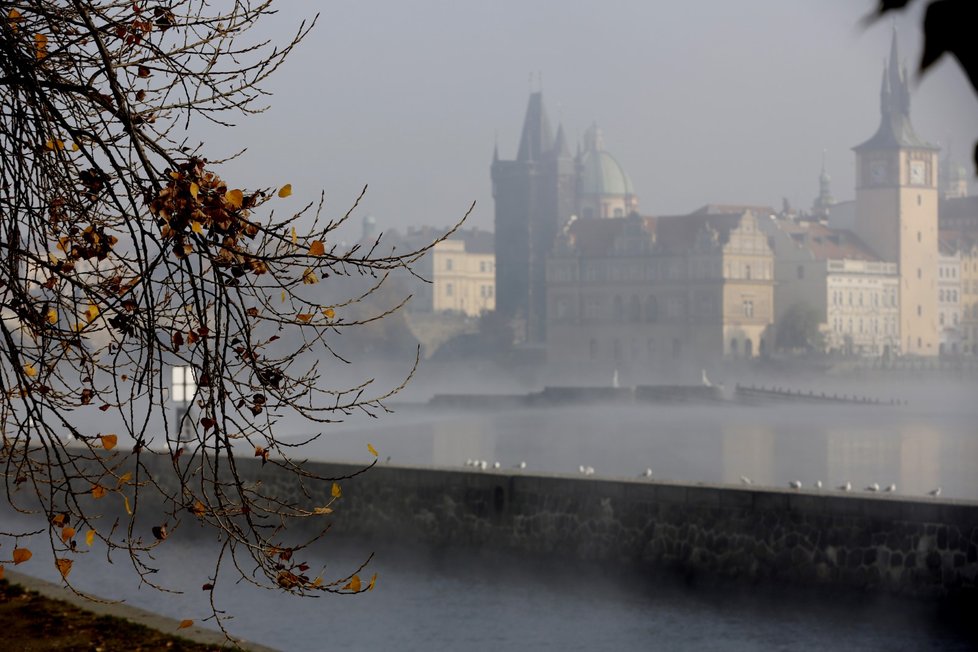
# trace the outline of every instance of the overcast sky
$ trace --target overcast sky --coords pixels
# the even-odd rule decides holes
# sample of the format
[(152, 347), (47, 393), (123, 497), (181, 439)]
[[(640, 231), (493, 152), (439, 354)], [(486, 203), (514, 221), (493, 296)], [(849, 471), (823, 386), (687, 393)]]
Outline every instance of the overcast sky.
[[(593, 120), (603, 129), (606, 146), (631, 176), (644, 215), (683, 213), (710, 202), (780, 205), (782, 196), (806, 209), (816, 194), (822, 149), (826, 150), (835, 198), (853, 197), (853, 146), (872, 136), (879, 122), (879, 80), (894, 23), (898, 30), (902, 57), (914, 71), (920, 50), (920, 10), (862, 31), (857, 22), (876, 3), (845, 0), (692, 0), (667, 4), (620, 0), (540, 2), (497, 0), (491, 2), (362, 0), (322, 3), (319, 25), (268, 86), (274, 93), (268, 113), (244, 120), (233, 133), (203, 132), (210, 152), (225, 152), (246, 143), (251, 150), (224, 171), (241, 186), (274, 186), (291, 181), (297, 194), (277, 205), (291, 210), (325, 190), (330, 213), (343, 213), (365, 183), (371, 187), (356, 220), (372, 213), (382, 229), (422, 224), (446, 225), (455, 221), (474, 199), (478, 204), (469, 225), (492, 229), (493, 212), (489, 168), (495, 141), (503, 158), (515, 157), (532, 74), (541, 73), (544, 98), (552, 123), (562, 122), (573, 144)], [(912, 119), (919, 135), (930, 142), (952, 143), (957, 159), (966, 163), (978, 135), (978, 103), (956, 62), (945, 60), (912, 90)], [(265, 26), (282, 39), (314, 4), (282, 2), (282, 13)]]

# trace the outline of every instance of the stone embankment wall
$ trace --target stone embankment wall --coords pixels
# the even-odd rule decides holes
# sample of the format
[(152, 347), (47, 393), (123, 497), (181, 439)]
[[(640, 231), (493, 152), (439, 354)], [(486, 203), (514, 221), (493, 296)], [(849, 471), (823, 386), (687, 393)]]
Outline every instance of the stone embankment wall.
[[(333, 507), (334, 533), (386, 538), (390, 541), (441, 546), (477, 546), (585, 560), (619, 562), (646, 568), (670, 568), (701, 575), (855, 587), (923, 597), (962, 596), (975, 599), (978, 579), (978, 502), (802, 490), (681, 484), (638, 480), (617, 480), (507, 472), (380, 466), (343, 482), (343, 496)], [(267, 489), (295, 500), (300, 494), (293, 480), (270, 465), (256, 466), (251, 469)], [(360, 468), (346, 464), (313, 463), (309, 470), (333, 478), (348, 475)], [(314, 488), (307, 505), (314, 506), (329, 502), (329, 482)]]

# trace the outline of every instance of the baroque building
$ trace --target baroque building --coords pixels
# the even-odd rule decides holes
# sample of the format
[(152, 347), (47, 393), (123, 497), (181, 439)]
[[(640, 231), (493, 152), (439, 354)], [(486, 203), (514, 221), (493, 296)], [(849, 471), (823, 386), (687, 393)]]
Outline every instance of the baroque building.
[(724, 357), (755, 357), (770, 347), (770, 329), (773, 319), (773, 258), (765, 234), (758, 228), (758, 219), (748, 209), (730, 213), (728, 207), (707, 206), (690, 215), (661, 217), (630, 216), (570, 220), (563, 229), (547, 266), (548, 292), (547, 360), (578, 368), (622, 369), (633, 376), (674, 369), (680, 359), (703, 367)]

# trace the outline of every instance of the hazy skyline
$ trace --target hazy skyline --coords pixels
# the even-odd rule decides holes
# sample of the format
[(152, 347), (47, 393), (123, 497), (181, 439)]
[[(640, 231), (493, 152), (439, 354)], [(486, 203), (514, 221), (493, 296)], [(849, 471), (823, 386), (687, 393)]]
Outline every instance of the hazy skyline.
[[(291, 181), (297, 194), (275, 207), (292, 211), (325, 189), (329, 214), (344, 213), (365, 183), (371, 188), (354, 222), (373, 214), (382, 230), (420, 224), (446, 225), (458, 219), (474, 199), (478, 205), (468, 225), (492, 229), (493, 213), (489, 168), (495, 142), (503, 159), (515, 157), (527, 98), (540, 72), (545, 102), (553, 125), (562, 122), (572, 145), (594, 120), (603, 129), (606, 146), (631, 176), (644, 215), (684, 213), (708, 202), (780, 205), (782, 195), (796, 207), (808, 208), (815, 196), (823, 148), (836, 199), (853, 198), (853, 146), (872, 136), (879, 121), (878, 91), (883, 59), (888, 55), (891, 25), (898, 28), (901, 58), (913, 73), (920, 55), (920, 7), (862, 31), (858, 21), (875, 3), (758, 1), (737, 4), (708, 0), (665, 6), (628, 2), (498, 3), (451, 3), (426, 0), (416, 3), (369, 2), (326, 5), (318, 26), (269, 85), (271, 109), (263, 115), (239, 121), (240, 127), (228, 133), (204, 131), (210, 158), (247, 144), (250, 152), (227, 166), (225, 176), (243, 186), (276, 186)], [(957, 63), (946, 58), (912, 91), (912, 116), (918, 135), (943, 147), (950, 140), (957, 161), (968, 165), (978, 132), (978, 102)], [(270, 35), (282, 41), (302, 17), (289, 12), (269, 22)]]

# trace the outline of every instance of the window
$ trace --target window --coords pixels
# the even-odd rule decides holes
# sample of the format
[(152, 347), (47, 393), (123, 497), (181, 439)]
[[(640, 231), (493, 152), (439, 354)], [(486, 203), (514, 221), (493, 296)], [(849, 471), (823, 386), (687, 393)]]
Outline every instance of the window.
[(480, 273), (485, 273), (486, 271), (486, 262), (484, 261), (480, 261), (479, 265), (479, 269)]
[(920, 279), (922, 278), (922, 270), (923, 269), (919, 268), (917, 270), (917, 278)]
[(917, 241), (920, 242), (922, 241), (922, 232), (918, 231), (917, 234)]
[(452, 296), (454, 295), (454, 291), (453, 284), (451, 283), (447, 283), (446, 286), (446, 295), (448, 296)]
[(753, 317), (754, 313), (754, 308), (752, 300), (743, 300), (743, 312), (744, 316), (749, 318)]
[(450, 258), (446, 258), (445, 263), (445, 268), (448, 272), (453, 270), (453, 260)]
[(917, 308), (917, 317), (922, 316), (922, 306), (918, 305)]
[(745, 278), (749, 280), (751, 279), (751, 267), (750, 265), (746, 265), (745, 270)]

